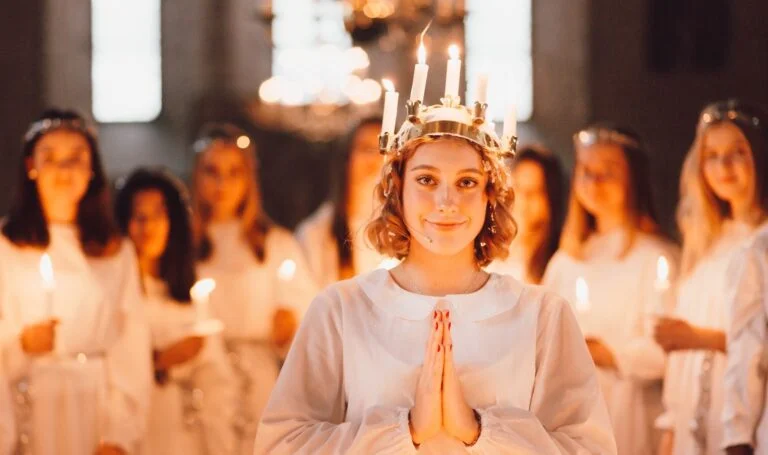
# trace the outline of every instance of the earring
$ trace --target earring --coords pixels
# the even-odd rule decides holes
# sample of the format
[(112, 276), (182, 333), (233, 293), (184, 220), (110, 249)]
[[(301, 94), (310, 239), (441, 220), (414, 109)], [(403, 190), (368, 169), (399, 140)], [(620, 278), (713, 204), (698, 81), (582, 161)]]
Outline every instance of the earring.
[(38, 169), (30, 169), (28, 172), (28, 176), (29, 180), (36, 180), (39, 174), (37, 170)]
[(495, 208), (491, 208), (490, 217), (490, 231), (493, 235), (497, 233), (497, 226), (496, 224), (494, 212), (495, 212)]

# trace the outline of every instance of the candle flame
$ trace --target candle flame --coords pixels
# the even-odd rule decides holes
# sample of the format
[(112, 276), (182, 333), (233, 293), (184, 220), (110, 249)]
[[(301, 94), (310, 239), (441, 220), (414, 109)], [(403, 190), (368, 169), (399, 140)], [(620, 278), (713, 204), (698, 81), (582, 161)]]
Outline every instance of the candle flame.
[(458, 45), (454, 44), (452, 44), (451, 46), (450, 44), (448, 51), (451, 60), (457, 60), (459, 57), (459, 49)]
[(215, 288), (216, 284), (215, 280), (210, 278), (206, 278), (198, 281), (194, 284), (190, 290), (190, 295), (193, 300), (198, 301), (202, 300), (208, 297)]
[(47, 290), (50, 290), (54, 288), (55, 284), (53, 267), (51, 259), (48, 253), (44, 253), (41, 258), (39, 267), (41, 278), (42, 276), (44, 288)]
[(419, 64), (426, 64), (426, 50), (424, 46), (424, 37), (426, 33), (431, 25), (432, 21), (430, 21), (420, 35), (420, 42), (417, 53), (417, 60)]
[(583, 277), (578, 277), (576, 281), (576, 304), (577, 310), (582, 311), (586, 311), (590, 309), (589, 296), (589, 289), (588, 285), (586, 281)]
[(296, 262), (290, 259), (285, 259), (281, 264), (278, 269), (278, 278), (284, 281), (288, 281), (292, 280), (295, 274), (297, 267)]
[(396, 90), (392, 81), (388, 79), (382, 79), (382, 84), (388, 92), (393, 92)]
[(664, 256), (660, 256), (657, 261), (657, 280), (660, 282), (667, 282), (669, 275), (669, 265), (668, 261)]

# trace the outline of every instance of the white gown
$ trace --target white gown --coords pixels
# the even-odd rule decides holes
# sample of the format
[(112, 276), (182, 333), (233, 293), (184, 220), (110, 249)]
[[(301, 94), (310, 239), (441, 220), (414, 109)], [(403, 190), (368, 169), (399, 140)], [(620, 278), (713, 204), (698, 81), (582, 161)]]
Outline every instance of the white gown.
[[(339, 254), (336, 241), (332, 234), (334, 207), (331, 203), (324, 203), (315, 213), (301, 223), (296, 229), (296, 238), (301, 246), (308, 263), (317, 283), (322, 287), (332, 284), (339, 280)], [(365, 228), (369, 220), (363, 219), (358, 221), (353, 221), (350, 234), (352, 238), (353, 264), (356, 274), (366, 273), (379, 268), (391, 268), (396, 265), (398, 261), (380, 254), (365, 241)]]
[(727, 368), (724, 377), (724, 404), (722, 416), (724, 431), (722, 447), (744, 444), (754, 446), (756, 455), (768, 455), (768, 406), (766, 400), (768, 394), (768, 223), (762, 227), (748, 247), (735, 258), (730, 268), (726, 304), (729, 312)]
[[(617, 230), (609, 233), (592, 235), (585, 244), (584, 260), (575, 259), (563, 251), (558, 251), (550, 261), (542, 285), (568, 299), (575, 307), (578, 321), (585, 336), (599, 338), (614, 353), (618, 370), (599, 369), (599, 377), (612, 422), (619, 451), (622, 455), (644, 455), (654, 452), (660, 433), (654, 428), (654, 420), (661, 412), (661, 382), (665, 367), (665, 354), (653, 339), (653, 313), (672, 309), (674, 301), (670, 291), (658, 291), (655, 285), (658, 258), (664, 255), (674, 271), (678, 253), (673, 246), (654, 237), (638, 233), (632, 248), (623, 258), (619, 257), (624, 248), (626, 235), (623, 231)], [(577, 303), (576, 282), (580, 276), (588, 284), (588, 301)]]
[(131, 453), (135, 451), (145, 431), (151, 385), (151, 352), (148, 326), (142, 312), (142, 298), (135, 252), (129, 241), (124, 241), (116, 255), (104, 258), (87, 258), (81, 249), (76, 228), (64, 225), (51, 225), (50, 230), (51, 241), (47, 251), (52, 259), (56, 285), (52, 298), (52, 315), (60, 321), (57, 327), (54, 354), (32, 358), (22, 350), (19, 338), (22, 327), (48, 318), (39, 264), (43, 252), (29, 248), (18, 248), (0, 235), (0, 373), (9, 380), (17, 405), (14, 409), (3, 408), (2, 413), (16, 412), (17, 442), (28, 440), (31, 454), (81, 455), (93, 453), (101, 440), (119, 446)]
[[(239, 384), (238, 395), (241, 401), (234, 424), (238, 434), (239, 454), (252, 455), (253, 442), (261, 414), (278, 375), (278, 356), (270, 341), (274, 312), (280, 307), (291, 307), (300, 318), (317, 292), (317, 288), (307, 268), (299, 246), (290, 233), (278, 227), (272, 228), (267, 235), (265, 247), (266, 254), (264, 262), (260, 264), (242, 235), (239, 221), (213, 224), (209, 228), (209, 233), (214, 249), (212, 257), (198, 265), (199, 277), (216, 279), (216, 287), (210, 298), (210, 315), (223, 321), (225, 325), (223, 336)], [(295, 265), (293, 276), (283, 274), (281, 279), (278, 273), (286, 260), (293, 260)]]
[[(724, 354), (702, 351), (674, 352), (669, 355), (664, 390), (664, 415), (657, 421), (658, 427), (674, 431), (674, 455), (685, 455), (704, 453), (709, 455), (722, 454), (723, 427), (720, 421), (723, 401), (723, 377), (727, 360)], [(725, 331), (728, 325), (725, 301), (727, 289), (727, 269), (734, 255), (750, 236), (752, 228), (743, 224), (725, 222), (722, 234), (710, 251), (679, 284), (676, 316), (695, 325)], [(697, 408), (705, 411), (697, 427), (706, 441), (706, 450), (701, 453), (693, 428)], [(702, 382), (710, 384), (711, 393), (701, 395)], [(710, 401), (709, 406), (703, 406), (705, 401)], [(710, 374), (703, 374), (708, 367)]]
[[(171, 368), (168, 382), (162, 386), (155, 384), (152, 397), (148, 434), (142, 447), (142, 454), (149, 455), (181, 454), (190, 455), (227, 455), (235, 453), (235, 436), (232, 425), (238, 400), (236, 380), (220, 336), (211, 336), (206, 338), (203, 349), (195, 358), (185, 364)], [(170, 298), (165, 283), (152, 277), (145, 276), (144, 281), (147, 297), (147, 316), (151, 327), (153, 348), (160, 351), (189, 336), (191, 327), (195, 320), (195, 310), (192, 305), (180, 304)]]
[(262, 419), (254, 454), (415, 454), (407, 420), (433, 322), (432, 313), (435, 308), (451, 310), (455, 362), (466, 400), (481, 416), (481, 434), (475, 445), (470, 448), (443, 432), (422, 444), (417, 452), (429, 454), (616, 454), (616, 448), (594, 369), (576, 321), (565, 300), (538, 287), (526, 286), (510, 277), (493, 274), (485, 287), (471, 294), (430, 297), (407, 292), (398, 286), (387, 270), (378, 270), (332, 285), (315, 299), (302, 325)]

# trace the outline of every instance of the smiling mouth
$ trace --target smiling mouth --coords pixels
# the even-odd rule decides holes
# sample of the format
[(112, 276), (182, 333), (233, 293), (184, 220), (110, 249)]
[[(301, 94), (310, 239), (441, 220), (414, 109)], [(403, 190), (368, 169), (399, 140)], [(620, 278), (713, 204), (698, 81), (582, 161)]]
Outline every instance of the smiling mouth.
[(426, 221), (435, 228), (439, 230), (449, 230), (457, 228), (465, 224), (467, 221), (455, 222), (438, 222)]

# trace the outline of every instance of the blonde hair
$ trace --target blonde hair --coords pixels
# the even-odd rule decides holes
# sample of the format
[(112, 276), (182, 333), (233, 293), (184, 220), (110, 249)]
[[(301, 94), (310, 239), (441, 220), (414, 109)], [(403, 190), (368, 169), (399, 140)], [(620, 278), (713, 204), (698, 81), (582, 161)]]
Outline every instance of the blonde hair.
[(514, 196), (511, 188), (510, 175), (501, 158), (488, 150), (464, 139), (449, 137), (422, 137), (407, 144), (386, 162), (382, 170), (381, 182), (375, 188), (375, 198), (379, 205), (372, 220), (366, 227), (366, 237), (371, 245), (382, 254), (402, 259), (406, 257), (410, 251), (411, 235), (405, 223), (402, 196), (405, 165), (421, 145), (442, 140), (460, 140), (472, 146), (480, 155), (488, 180), (485, 190), (488, 200), (483, 227), (474, 240), (474, 250), (476, 263), (482, 267), (497, 259), (505, 259), (509, 253), (509, 245), (516, 235), (517, 227), (511, 213)]
[[(638, 146), (633, 146), (617, 143), (613, 144), (621, 150), (628, 169), (627, 196), (627, 211), (629, 216), (625, 228), (627, 235), (619, 259), (623, 259), (631, 250), (639, 233), (658, 234), (658, 227), (651, 192), (649, 164), (647, 156), (639, 136), (627, 128), (599, 125), (593, 126), (615, 131), (632, 139)], [(582, 259), (586, 242), (597, 230), (596, 218), (579, 202), (573, 188), (576, 181), (575, 176), (578, 164), (573, 169), (567, 213), (560, 240), (560, 248), (574, 258)]]
[(199, 181), (201, 177), (202, 168), (201, 163), (204, 156), (216, 144), (228, 145), (239, 151), (245, 165), (245, 171), (247, 182), (246, 193), (237, 211), (244, 237), (258, 261), (262, 262), (265, 257), (265, 244), (266, 236), (272, 224), (263, 210), (260, 187), (256, 177), (257, 167), (256, 149), (251, 139), (246, 147), (241, 147), (237, 142), (238, 137), (247, 136), (241, 129), (229, 124), (215, 124), (205, 126), (196, 144), (196, 156), (192, 179), (193, 224), (199, 259), (204, 260), (210, 259), (214, 251), (214, 247), (207, 233), (207, 228), (210, 222), (212, 211), (210, 205), (203, 200), (199, 193)]

